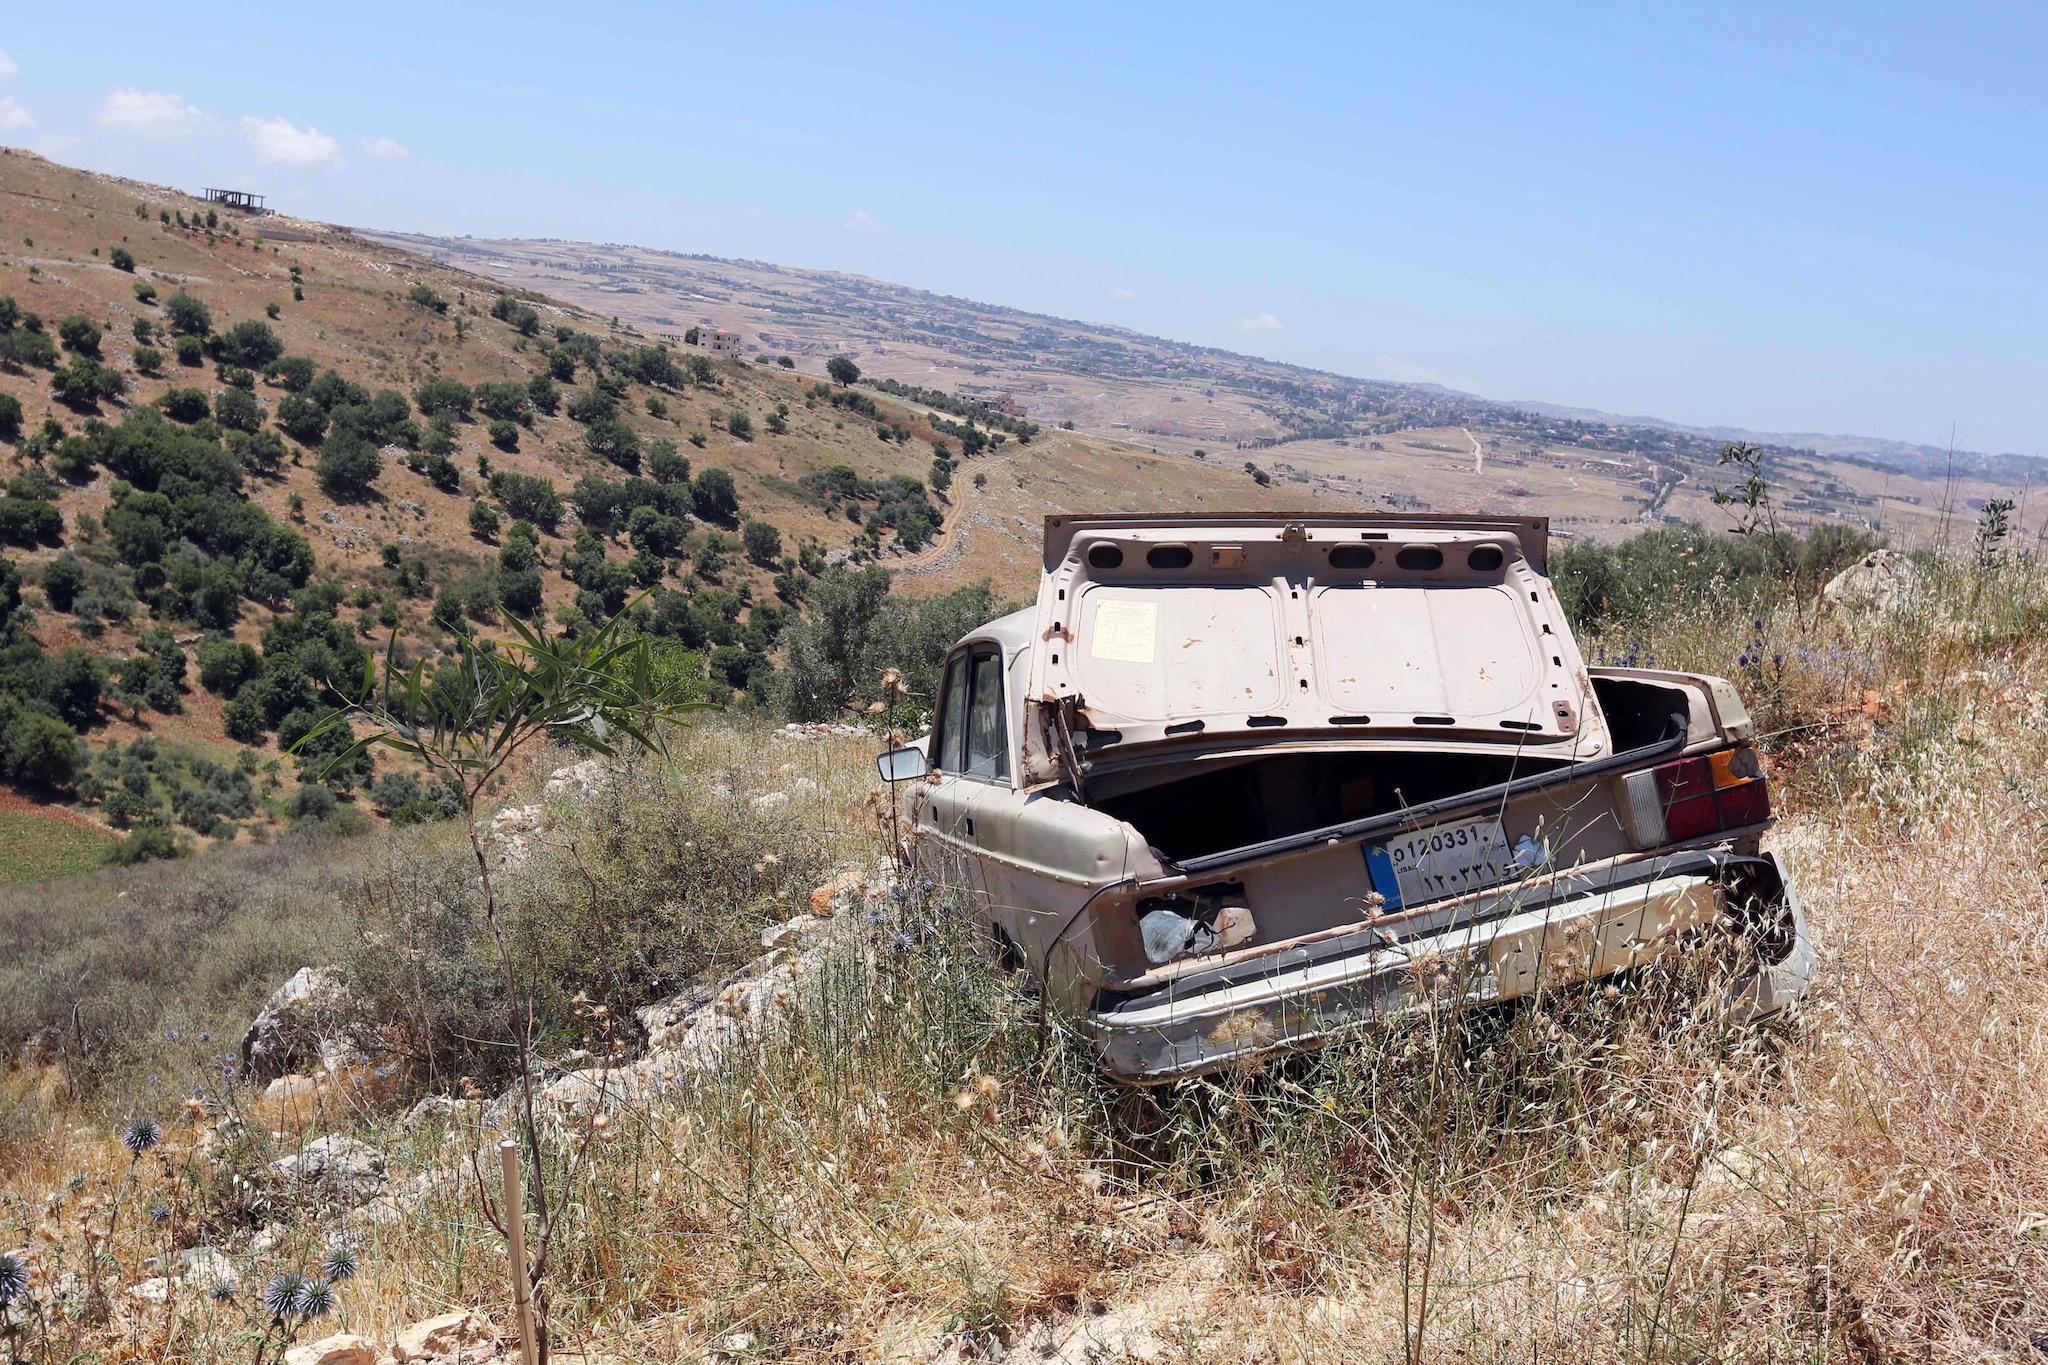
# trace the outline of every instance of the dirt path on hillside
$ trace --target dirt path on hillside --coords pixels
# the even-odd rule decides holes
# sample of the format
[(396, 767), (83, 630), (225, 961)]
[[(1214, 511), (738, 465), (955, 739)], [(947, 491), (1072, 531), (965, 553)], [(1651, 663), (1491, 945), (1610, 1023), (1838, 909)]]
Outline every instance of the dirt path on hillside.
[(942, 572), (957, 565), (963, 555), (972, 525), (989, 525), (987, 507), (987, 490), (974, 487), (974, 475), (989, 475), (1009, 465), (1029, 448), (1006, 441), (1004, 454), (975, 461), (961, 461), (956, 467), (956, 478), (952, 488), (955, 494), (932, 544), (927, 548), (888, 565), (892, 573), (913, 578)]
[(1480, 440), (1467, 427), (1461, 426), (1460, 430), (1473, 445), (1474, 467), (1475, 475), (1483, 474), (1484, 449)]

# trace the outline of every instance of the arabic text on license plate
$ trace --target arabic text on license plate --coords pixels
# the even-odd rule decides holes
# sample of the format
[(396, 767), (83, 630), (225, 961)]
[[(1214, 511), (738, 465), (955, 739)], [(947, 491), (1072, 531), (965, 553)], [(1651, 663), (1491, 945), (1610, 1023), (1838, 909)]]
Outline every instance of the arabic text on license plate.
[(1365, 854), (1375, 889), (1385, 898), (1388, 908), (1461, 894), (1507, 880), (1514, 862), (1499, 820), (1479, 819), (1432, 826), (1368, 846)]

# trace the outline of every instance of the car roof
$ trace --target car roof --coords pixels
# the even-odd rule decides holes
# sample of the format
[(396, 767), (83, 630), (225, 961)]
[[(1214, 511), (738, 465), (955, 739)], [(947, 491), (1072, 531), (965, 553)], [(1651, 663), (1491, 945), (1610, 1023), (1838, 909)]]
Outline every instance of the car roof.
[(998, 643), (1007, 659), (1030, 643), (1036, 607), (1026, 607), (994, 619), (973, 629), (956, 642), (956, 646), (979, 642)]

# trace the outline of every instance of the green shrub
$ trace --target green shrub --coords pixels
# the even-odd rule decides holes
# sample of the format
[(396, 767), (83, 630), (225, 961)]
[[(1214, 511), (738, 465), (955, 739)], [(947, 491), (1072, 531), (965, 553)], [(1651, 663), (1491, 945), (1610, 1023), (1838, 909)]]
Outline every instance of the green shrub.
[(780, 531), (771, 524), (761, 521), (749, 521), (742, 528), (742, 544), (750, 560), (758, 566), (771, 567), (779, 560), (782, 550), (782, 541)]
[(550, 481), (540, 477), (523, 475), (508, 471), (497, 471), (489, 475), (489, 491), (513, 516), (551, 531), (559, 522), (564, 511), (559, 495)]
[(81, 770), (79, 745), (72, 727), (53, 716), (27, 710), (8, 721), (4, 736), (4, 765), (8, 780), (27, 786), (54, 789), (66, 789), (72, 786)]
[(144, 305), (153, 304), (157, 296), (157, 292), (154, 286), (148, 282), (138, 281), (133, 284), (133, 294), (136, 300)]
[(242, 389), (230, 387), (224, 390), (215, 401), (214, 409), (216, 419), (222, 428), (240, 432), (253, 433), (261, 428), (264, 418), (263, 408), (254, 395)]
[(177, 290), (167, 298), (164, 305), (165, 314), (174, 333), (180, 336), (203, 337), (212, 330), (212, 315), (206, 305), (197, 298), (182, 290)]
[(173, 345), (180, 365), (195, 367), (204, 363), (204, 346), (202, 341), (197, 335), (178, 335)]
[(275, 419), (280, 429), (294, 440), (307, 447), (318, 446), (325, 437), (328, 423), (328, 412), (319, 404), (302, 393), (289, 393), (277, 403)]
[(153, 347), (144, 345), (136, 348), (132, 355), (133, 363), (137, 372), (149, 376), (155, 376), (160, 374), (165, 358), (164, 353)]
[(559, 391), (553, 379), (547, 374), (536, 374), (527, 383), (527, 396), (532, 408), (542, 414), (552, 416), (558, 411), (560, 399)]
[(513, 421), (530, 420), (531, 404), (527, 386), (510, 381), (495, 381), (475, 385), (472, 396), (477, 409), (487, 417)]
[(100, 354), (102, 329), (83, 314), (70, 314), (61, 319), (59, 325), (59, 336), (64, 348), (78, 354), (97, 358)]
[(120, 397), (128, 389), (128, 381), (115, 371), (88, 356), (81, 354), (74, 356), (70, 363), (52, 376), (51, 393), (56, 400), (79, 411), (95, 411), (99, 402)]
[(310, 359), (300, 356), (282, 356), (263, 367), (267, 379), (294, 394), (304, 392), (315, 379), (315, 365)]
[(364, 495), (381, 472), (382, 461), (377, 447), (367, 439), (353, 432), (339, 431), (330, 436), (322, 446), (316, 473), (322, 485), (333, 497), (350, 499)]
[(208, 416), (212, 406), (204, 390), (192, 387), (180, 387), (167, 390), (156, 399), (159, 408), (173, 420), (187, 423), (196, 422)]
[(82, 564), (75, 555), (67, 551), (53, 559), (43, 570), (41, 580), (46, 600), (57, 610), (69, 612), (86, 584), (86, 575)]
[(283, 355), (283, 344), (269, 325), (265, 322), (251, 319), (236, 323), (215, 339), (215, 352), (221, 359), (250, 370), (260, 370)]
[(135, 257), (127, 250), (121, 247), (116, 247), (111, 250), (109, 258), (111, 263), (115, 269), (132, 274), (136, 267)]
[(692, 501), (697, 515), (707, 520), (727, 524), (736, 520), (739, 508), (736, 490), (732, 477), (727, 471), (716, 467), (705, 469), (697, 475), (691, 486)]
[(466, 385), (450, 379), (440, 378), (427, 381), (415, 389), (413, 399), (420, 412), (428, 416), (445, 415), (452, 418), (465, 418), (470, 414), (473, 398), (471, 391)]
[(136, 829), (124, 839), (110, 848), (106, 860), (109, 866), (126, 867), (158, 860), (171, 860), (186, 856), (192, 851), (167, 828), (159, 825), (145, 825)]

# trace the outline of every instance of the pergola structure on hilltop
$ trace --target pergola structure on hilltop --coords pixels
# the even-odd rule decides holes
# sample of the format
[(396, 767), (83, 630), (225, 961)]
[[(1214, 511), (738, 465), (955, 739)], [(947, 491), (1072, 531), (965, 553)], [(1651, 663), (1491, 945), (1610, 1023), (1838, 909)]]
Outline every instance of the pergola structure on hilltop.
[(215, 188), (205, 188), (202, 197), (207, 201), (252, 214), (262, 214), (267, 212), (264, 203), (266, 196), (238, 190)]

